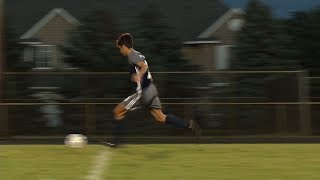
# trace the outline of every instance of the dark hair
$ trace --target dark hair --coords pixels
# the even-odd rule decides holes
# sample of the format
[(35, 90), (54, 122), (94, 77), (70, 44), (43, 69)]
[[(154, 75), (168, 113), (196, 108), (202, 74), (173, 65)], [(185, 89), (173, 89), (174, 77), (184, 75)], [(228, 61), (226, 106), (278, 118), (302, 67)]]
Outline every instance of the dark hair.
[(119, 46), (125, 45), (128, 48), (133, 48), (133, 39), (130, 33), (124, 33), (122, 34), (118, 37), (118, 38), (116, 42), (116, 45)]

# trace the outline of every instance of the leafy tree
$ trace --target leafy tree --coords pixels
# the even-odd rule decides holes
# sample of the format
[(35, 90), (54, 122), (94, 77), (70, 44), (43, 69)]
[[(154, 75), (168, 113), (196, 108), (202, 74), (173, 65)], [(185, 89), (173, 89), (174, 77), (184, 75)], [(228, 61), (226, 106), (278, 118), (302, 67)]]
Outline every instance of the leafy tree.
[[(279, 54), (277, 41), (278, 35), (275, 26), (275, 21), (273, 20), (270, 8), (258, 0), (250, 0), (246, 8), (244, 18), (245, 23), (243, 29), (238, 33), (237, 45), (235, 48), (235, 58), (231, 68), (234, 70), (257, 71), (262, 70), (278, 70), (280, 67), (280, 61), (277, 55)], [(267, 75), (263, 74), (238, 74), (234, 80), (235, 88), (235, 95), (239, 97), (267, 97), (266, 84)], [(239, 118), (241, 126), (248, 128), (265, 128), (267, 121), (265, 117), (264, 112), (261, 108), (250, 108), (241, 106), (239, 112)]]
[[(246, 9), (246, 13), (244, 17), (245, 24), (241, 31), (239, 32), (237, 41), (237, 45), (235, 48), (235, 58), (232, 64), (232, 70), (245, 70), (249, 71), (266, 70), (275, 70), (278, 68), (277, 45), (276, 41), (277, 35), (275, 27), (275, 23), (272, 17), (269, 7), (262, 3), (258, 0), (251, 0), (248, 4)], [(253, 96), (253, 97), (264, 96), (266, 95), (265, 88), (265, 75), (249, 74), (240, 74), (235, 81), (237, 89), (236, 95), (244, 97)]]
[[(289, 47), (295, 52), (295, 57), (297, 61), (300, 61), (302, 68), (310, 72), (310, 76), (320, 76), (320, 63), (319, 59), (320, 55), (319, 49), (320, 45), (320, 27), (319, 23), (320, 17), (320, 6), (311, 10), (303, 12), (295, 12), (292, 16), (292, 18), (287, 21), (288, 33), (292, 38), (292, 42)], [(319, 90), (320, 92), (320, 81), (316, 80), (312, 80), (310, 84), (310, 96), (316, 97), (320, 95)]]
[[(142, 52), (146, 57), (150, 66), (152, 71), (176, 71), (197, 70), (198, 67), (191, 65), (193, 64), (188, 63), (187, 59), (184, 59), (181, 52), (182, 46), (182, 41), (178, 37), (176, 33), (174, 28), (170, 27), (167, 22), (167, 17), (162, 13), (157, 4), (153, 2), (146, 5), (139, 15), (137, 21), (136, 26), (132, 27), (135, 40), (135, 48), (142, 51)], [(160, 87), (161, 95), (165, 97), (185, 97), (192, 96), (188, 90), (187, 84), (191, 85), (192, 79), (187, 78), (183, 75), (169, 74), (159, 74), (156, 78), (157, 83)], [(180, 89), (184, 87), (185, 93), (182, 93)]]
[(89, 11), (82, 17), (80, 19), (80, 25), (75, 29), (69, 33), (68, 42), (66, 46), (62, 48), (66, 55), (65, 61), (76, 67), (89, 71), (119, 71), (124, 70), (122, 65), (120, 66), (121, 62), (119, 58), (118, 51), (115, 45), (115, 37), (117, 37), (119, 31), (112, 15), (108, 12), (102, 8), (98, 8)]
[(153, 70), (158, 71), (165, 71), (169, 68), (180, 68), (177, 66), (172, 67), (172, 63), (170, 63), (170, 60), (179, 60), (181, 56), (179, 56), (179, 51), (181, 47), (181, 41), (174, 36), (173, 29), (166, 24), (166, 19), (158, 7), (153, 3), (149, 3), (143, 10), (139, 15), (136, 23), (137, 27), (133, 27), (135, 36), (136, 38), (137, 36), (135, 48), (143, 50), (143, 52), (151, 61)]
[[(6, 21), (4, 33), (5, 61), (5, 71), (10, 72), (24, 72), (30, 70), (32, 66), (32, 63), (23, 61), (23, 50), (24, 46), (19, 42), (18, 35), (16, 34), (14, 29), (10, 27), (10, 22)], [(7, 101), (12, 102), (12, 101), (17, 102), (17, 99), (23, 99), (30, 98), (32, 91), (28, 88), (33, 84), (30, 76), (14, 74), (10, 74), (5, 76), (5, 97)], [(26, 124), (26, 117), (30, 117), (34, 116), (38, 107), (33, 106), (25, 107), (17, 106), (13, 106), (8, 108), (9, 118), (10, 123), (14, 126), (16, 134), (26, 133), (26, 132), (30, 131), (30, 127), (27, 127), (28, 125), (36, 123), (33, 117)]]
[(274, 66), (274, 70), (298, 70), (302, 68), (301, 65), (300, 61), (297, 57), (297, 53), (298, 53), (292, 46), (295, 42), (295, 38), (289, 33), (291, 28), (288, 25), (288, 24), (287, 20), (283, 20), (279, 19), (280, 20), (274, 20), (274, 24), (275, 28), (274, 29), (276, 33), (276, 36), (274, 44), (275, 48), (276, 55), (275, 60), (273, 64)]
[(246, 13), (244, 17), (245, 24), (238, 36), (237, 48), (235, 48), (236, 54), (236, 60), (233, 64), (233, 69), (238, 70), (274, 70), (273, 62), (276, 55), (275, 45), (274, 45), (276, 34), (274, 28), (274, 24), (271, 13), (268, 7), (260, 2), (259, 0), (251, 0), (248, 4), (246, 9)]
[(288, 28), (288, 32), (291, 37), (294, 38), (290, 46), (296, 53), (295, 58), (301, 61), (302, 67), (310, 71), (312, 75), (319, 75), (320, 69), (320, 64), (319, 60), (320, 54), (319, 50), (320, 44), (320, 26), (319, 22), (320, 18), (320, 6), (307, 12), (298, 12), (294, 13), (292, 18), (287, 22)]
[[(5, 53), (6, 57), (5, 70), (9, 72), (24, 71), (28, 71), (31, 67), (32, 65), (28, 62), (23, 61), (23, 49), (24, 47), (19, 41), (16, 37), (18, 37), (15, 32), (11, 27), (9, 23), (7, 21), (5, 28), (5, 42), (4, 40), (5, 44)], [(30, 95), (29, 92), (28, 88), (30, 84), (29, 79), (30, 81), (30, 77), (26, 77), (22, 75), (17, 75), (11, 74), (13, 75), (7, 75), (6, 79), (7, 83), (5, 87), (6, 89), (6, 98), (14, 98), (12, 99), (26, 98), (26, 96)]]
[[(118, 30), (116, 22), (111, 14), (103, 8), (96, 8), (87, 12), (84, 16), (80, 18), (80, 25), (70, 32), (67, 45), (61, 48), (67, 56), (63, 59), (72, 66), (80, 68), (83, 71), (108, 71), (112, 72), (119, 71), (123, 71), (127, 70), (126, 61), (119, 56), (119, 51), (115, 45), (115, 39), (118, 35), (119, 30)], [(76, 81), (78, 86), (77, 88), (73, 87), (72, 89), (65, 88), (66, 93), (70, 96), (78, 96), (74, 93), (79, 93), (78, 89), (82, 89), (79, 96), (88, 98), (99, 97), (107, 97), (122, 96), (118, 89), (122, 89), (127, 82), (121, 81), (125, 78), (122, 76), (115, 76), (111, 75), (105, 76), (96, 76), (90, 75), (86, 77), (86, 81), (81, 80)], [(66, 80), (65, 86), (71, 84)], [(76, 79), (71, 79), (69, 81), (73, 81)], [(117, 81), (113, 79), (117, 77)]]
[(15, 38), (19, 36), (16, 35), (14, 30), (10, 28), (10, 25), (7, 25), (5, 31), (5, 38), (6, 56), (6, 60), (7, 58), (6, 65), (6, 71), (25, 71), (30, 69), (31, 67), (31, 65), (23, 61), (22, 56), (23, 58), (23, 50), (24, 46), (23, 45), (19, 43), (19, 39)]

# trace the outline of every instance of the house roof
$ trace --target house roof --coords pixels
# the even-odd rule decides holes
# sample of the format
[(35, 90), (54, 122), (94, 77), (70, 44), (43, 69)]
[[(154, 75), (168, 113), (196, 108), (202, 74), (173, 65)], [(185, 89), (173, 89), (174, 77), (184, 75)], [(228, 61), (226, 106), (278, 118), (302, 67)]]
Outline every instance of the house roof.
[(197, 37), (200, 38), (205, 38), (209, 37), (216, 31), (225, 23), (235, 14), (244, 14), (244, 11), (240, 9), (231, 9), (229, 10), (221, 16), (210, 26)]
[(38, 22), (42, 19), (51, 11), (56, 8), (62, 8), (68, 12), (74, 17), (78, 19), (82, 16), (84, 12), (91, 8), (102, 6), (107, 8), (121, 25), (128, 23), (134, 23), (140, 12), (146, 7), (149, 2), (154, 2), (163, 13), (168, 24), (175, 29), (183, 40), (190, 39), (195, 39), (229, 9), (221, 0), (200, 0), (196, 1), (174, 0), (27, 0), (5, 0), (5, 12), (8, 24), (15, 30), (19, 37), (26, 33), (28, 31)]
[(191, 45), (206, 44), (214, 44), (221, 43), (221, 41), (214, 37), (210, 37), (206, 38), (198, 38), (190, 40), (185, 40), (184, 43), (186, 45)]
[(73, 17), (73, 16), (63, 9), (61, 8), (56, 8), (52, 10), (48, 13), (48, 14), (35, 24), (26, 32), (19, 38), (24, 39), (28, 39), (33, 38), (33, 35), (37, 33), (41, 28), (51, 21), (54, 17), (59, 16), (60, 16), (70, 23), (76, 25), (80, 24), (79, 23), (77, 19)]

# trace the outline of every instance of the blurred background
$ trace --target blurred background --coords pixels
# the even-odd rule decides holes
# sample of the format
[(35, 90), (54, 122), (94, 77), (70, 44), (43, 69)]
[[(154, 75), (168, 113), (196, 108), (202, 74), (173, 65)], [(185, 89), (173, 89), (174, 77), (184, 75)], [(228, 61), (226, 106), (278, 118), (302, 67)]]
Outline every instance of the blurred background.
[[(62, 136), (72, 133), (80, 133), (90, 136), (107, 136), (112, 134), (113, 122), (112, 109), (131, 93), (127, 62), (115, 45), (115, 41), (122, 32), (129, 32), (133, 35), (135, 43), (134, 48), (145, 55), (158, 88), (165, 112), (176, 114), (187, 119), (193, 118), (199, 121), (206, 136), (275, 135), (293, 135), (297, 136), (316, 135), (320, 134), (320, 60), (320, 1), (314, 0), (284, 0), (278, 1), (246, 0), (241, 1), (225, 0), (172, 1), (164, 0), (138, 0), (132, 1), (120, 0), (0, 0), (0, 114), (0, 137), (37, 136)], [(156, 123), (147, 112), (139, 110), (129, 114), (125, 120), (128, 128), (128, 136), (186, 136), (185, 132)]]

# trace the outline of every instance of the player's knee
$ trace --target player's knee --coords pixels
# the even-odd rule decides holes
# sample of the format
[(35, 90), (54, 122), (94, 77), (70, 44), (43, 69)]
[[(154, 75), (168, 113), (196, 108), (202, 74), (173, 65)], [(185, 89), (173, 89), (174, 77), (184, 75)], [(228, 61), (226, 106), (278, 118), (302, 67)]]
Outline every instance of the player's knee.
[(166, 117), (162, 112), (162, 111), (152, 109), (150, 112), (156, 121), (160, 122), (161, 123), (165, 123)]
[(122, 120), (124, 117), (123, 113), (117, 108), (113, 109), (113, 115), (115, 120)]
[(161, 123), (165, 123), (165, 118), (158, 115), (153, 115), (156, 121), (160, 122)]
[(114, 116), (114, 118), (116, 121), (120, 121), (124, 119), (125, 116)]
[(114, 119), (116, 120), (120, 120), (124, 119), (125, 116), (122, 114), (118, 113), (114, 113)]
[(157, 119), (155, 120), (161, 123), (164, 123), (166, 121), (158, 117), (154, 118)]

